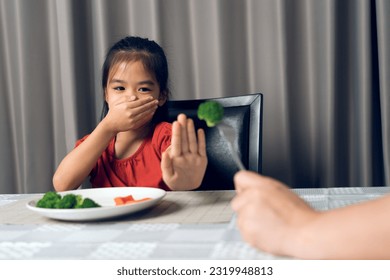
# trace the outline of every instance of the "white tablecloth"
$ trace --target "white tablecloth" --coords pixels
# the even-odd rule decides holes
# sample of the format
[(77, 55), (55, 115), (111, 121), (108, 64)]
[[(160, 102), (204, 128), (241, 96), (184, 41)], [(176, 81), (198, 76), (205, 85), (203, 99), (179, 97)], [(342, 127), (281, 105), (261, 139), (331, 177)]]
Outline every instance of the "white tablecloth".
[[(279, 259), (281, 258), (267, 254), (250, 247), (241, 238), (235, 224), (235, 217), (233, 214), (228, 222), (212, 223), (178, 223), (170, 222), (144, 223), (140, 221), (134, 223), (128, 220), (124, 221), (93, 223), (71, 223), (65, 222), (29, 223), (13, 223), (12, 220), (0, 223), (0, 259), (6, 260), (19, 259), (113, 259), (253, 259)], [(390, 187), (373, 187), (371, 188), (340, 188), (318, 189), (294, 189), (298, 194), (316, 209), (325, 210), (343, 206), (375, 198), (390, 192)], [(0, 195), (0, 215), (7, 215), (7, 211), (13, 203), (27, 199), (33, 195)]]

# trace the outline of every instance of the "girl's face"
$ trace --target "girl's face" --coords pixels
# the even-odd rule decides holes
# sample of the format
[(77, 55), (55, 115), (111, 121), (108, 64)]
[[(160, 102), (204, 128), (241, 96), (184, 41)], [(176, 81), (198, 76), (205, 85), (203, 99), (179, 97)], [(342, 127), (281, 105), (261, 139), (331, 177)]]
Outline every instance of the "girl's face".
[(149, 72), (145, 68), (141, 61), (133, 61), (131, 62), (122, 62), (117, 65), (114, 65), (110, 71), (107, 84), (107, 87), (105, 91), (105, 98), (108, 105), (122, 95), (125, 94), (129, 96), (135, 96), (136, 99), (142, 99), (151, 96), (158, 100), (159, 100), (159, 106), (161, 106), (165, 103), (166, 99), (165, 95), (160, 93), (160, 88), (158, 83), (154, 76)]

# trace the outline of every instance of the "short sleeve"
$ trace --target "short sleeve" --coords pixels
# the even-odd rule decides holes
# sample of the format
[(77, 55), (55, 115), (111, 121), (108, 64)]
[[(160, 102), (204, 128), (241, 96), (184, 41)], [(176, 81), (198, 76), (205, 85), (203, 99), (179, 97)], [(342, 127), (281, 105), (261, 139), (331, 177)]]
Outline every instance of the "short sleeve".
[(75, 148), (80, 145), (84, 140), (85, 142), (85, 140), (89, 135), (90, 134), (87, 135), (80, 139), (76, 141), (75, 145), (74, 149)]
[(165, 122), (163, 122), (156, 125), (153, 137), (153, 146), (156, 147), (162, 153), (171, 145), (172, 131), (172, 124)]

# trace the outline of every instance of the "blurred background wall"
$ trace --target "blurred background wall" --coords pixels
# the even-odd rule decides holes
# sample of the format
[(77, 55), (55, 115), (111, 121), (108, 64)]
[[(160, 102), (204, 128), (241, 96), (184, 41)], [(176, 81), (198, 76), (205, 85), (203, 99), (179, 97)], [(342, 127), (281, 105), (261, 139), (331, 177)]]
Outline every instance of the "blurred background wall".
[(44, 192), (52, 189), (52, 176), (61, 159), (73, 148), (75, 140), (92, 131), (99, 120), (102, 103), (100, 72), (106, 50), (115, 42), (126, 35), (137, 35), (155, 40), (165, 49), (170, 65), (172, 99), (201, 98), (231, 96), (259, 92), (264, 93), (263, 172), (295, 187), (356, 186), (390, 185), (390, 84), (389, 80), (390, 1), (384, 0), (88, 0), (0, 0), (0, 193)]

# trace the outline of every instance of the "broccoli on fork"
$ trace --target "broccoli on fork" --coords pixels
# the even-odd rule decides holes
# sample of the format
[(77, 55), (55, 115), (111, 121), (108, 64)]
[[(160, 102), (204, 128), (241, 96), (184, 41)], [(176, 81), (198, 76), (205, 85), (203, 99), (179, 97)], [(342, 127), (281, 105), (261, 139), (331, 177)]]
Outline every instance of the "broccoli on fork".
[(240, 170), (245, 170), (245, 167), (242, 162), (237, 152), (234, 148), (234, 144), (236, 137), (236, 132), (232, 126), (226, 123), (221, 122), (224, 116), (224, 109), (222, 105), (216, 101), (209, 100), (204, 102), (199, 105), (197, 113), (198, 113), (198, 119), (206, 121), (207, 127), (213, 127), (218, 125), (218, 129), (221, 135), (227, 142), (231, 151), (231, 155), (233, 160), (237, 165)]
[(210, 100), (202, 103), (199, 105), (197, 113), (199, 119), (205, 121), (208, 127), (213, 127), (217, 125), (222, 119), (224, 114), (224, 110), (223, 106), (219, 103), (215, 101)]

